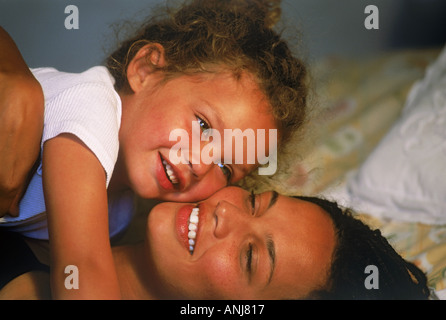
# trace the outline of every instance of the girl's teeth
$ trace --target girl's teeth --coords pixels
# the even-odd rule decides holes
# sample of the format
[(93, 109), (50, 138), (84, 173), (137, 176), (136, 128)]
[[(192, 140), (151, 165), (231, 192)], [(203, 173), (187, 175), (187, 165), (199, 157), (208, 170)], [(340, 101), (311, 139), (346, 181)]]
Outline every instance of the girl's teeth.
[(195, 245), (196, 233), (198, 227), (199, 217), (199, 209), (197, 208), (193, 208), (189, 220), (188, 230), (189, 230), (188, 236), (189, 240), (189, 248), (190, 254), (193, 254)]
[(173, 171), (171, 166), (164, 160), (163, 161), (163, 165), (165, 166), (166, 172), (170, 180), (173, 184), (177, 184), (179, 182)]

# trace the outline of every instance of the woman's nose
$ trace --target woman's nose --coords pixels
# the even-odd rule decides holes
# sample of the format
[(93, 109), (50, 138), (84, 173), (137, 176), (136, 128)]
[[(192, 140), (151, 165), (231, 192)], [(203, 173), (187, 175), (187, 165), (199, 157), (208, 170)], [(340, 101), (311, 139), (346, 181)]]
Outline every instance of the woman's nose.
[(249, 215), (243, 215), (242, 209), (237, 207), (228, 201), (222, 200), (217, 205), (214, 211), (215, 227), (214, 233), (215, 237), (220, 239), (224, 238), (233, 233), (235, 234), (240, 230), (248, 231), (249, 225), (247, 220)]

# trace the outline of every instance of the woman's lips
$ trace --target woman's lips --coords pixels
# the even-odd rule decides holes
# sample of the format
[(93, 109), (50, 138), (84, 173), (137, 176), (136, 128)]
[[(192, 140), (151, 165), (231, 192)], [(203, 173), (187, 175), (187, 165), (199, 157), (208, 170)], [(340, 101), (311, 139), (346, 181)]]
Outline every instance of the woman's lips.
[(175, 225), (177, 237), (180, 242), (189, 253), (189, 245), (188, 232), (189, 218), (192, 211), (195, 207), (194, 205), (185, 205), (179, 209), (176, 218), (176, 225)]

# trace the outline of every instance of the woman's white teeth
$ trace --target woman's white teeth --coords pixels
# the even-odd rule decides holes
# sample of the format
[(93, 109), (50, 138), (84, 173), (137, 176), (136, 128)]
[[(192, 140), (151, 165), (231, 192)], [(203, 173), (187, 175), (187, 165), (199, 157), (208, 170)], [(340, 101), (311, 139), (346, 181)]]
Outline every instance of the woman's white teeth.
[(198, 215), (192, 214), (191, 214), (190, 218), (190, 222), (197, 224), (199, 220)]
[(177, 184), (179, 182), (177, 177), (175, 176), (174, 171), (173, 171), (171, 166), (164, 160), (163, 159), (163, 164), (166, 170), (166, 172), (170, 181), (174, 184)]
[(190, 254), (193, 254), (195, 245), (196, 233), (198, 227), (199, 217), (199, 208), (196, 207), (192, 209), (192, 211), (189, 220), (188, 230), (189, 230), (188, 234), (189, 244), (189, 250)]

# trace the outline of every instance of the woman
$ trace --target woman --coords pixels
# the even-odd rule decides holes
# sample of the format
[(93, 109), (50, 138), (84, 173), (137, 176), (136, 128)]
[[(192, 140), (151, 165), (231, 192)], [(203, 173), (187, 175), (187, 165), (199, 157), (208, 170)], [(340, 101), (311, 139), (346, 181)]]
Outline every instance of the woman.
[[(154, 207), (147, 219), (146, 237), (143, 242), (135, 245), (114, 247), (113, 252), (123, 298), (128, 299), (426, 299), (430, 295), (423, 272), (398, 255), (378, 231), (374, 231), (331, 202), (316, 198), (290, 198), (271, 192), (255, 195), (236, 187), (226, 187), (204, 201), (196, 204), (162, 203)], [(0, 298), (6, 299), (23, 298), (48, 298), (49, 289), (48, 274), (43, 271), (24, 274), (10, 281), (0, 292)], [(375, 266), (379, 272), (379, 289), (367, 289), (364, 283), (368, 275), (365, 270), (367, 266)], [(191, 255), (189, 241), (194, 237), (194, 249)], [(82, 279), (82, 270), (78, 270), (79, 279)], [(189, 217), (197, 212), (197, 219)], [(194, 230), (197, 234), (189, 233), (189, 229)]]
[[(256, 168), (259, 163), (236, 161), (231, 148), (216, 146), (209, 161), (197, 159), (205, 144), (195, 148), (183, 139), (179, 144), (171, 138), (173, 132), (179, 130), (189, 135), (203, 131), (249, 130), (278, 132), (279, 141), (271, 139), (270, 146), (276, 141), (279, 145), (305, 117), (305, 69), (299, 60), (293, 57), (286, 42), (266, 24), (264, 7), (232, 8), (232, 0), (224, 5), (218, 2), (196, 0), (187, 2), (171, 15), (151, 15), (134, 37), (129, 37), (107, 61), (107, 66), (97, 66), (79, 74), (69, 74), (48, 68), (32, 69), (45, 91), (45, 122), (42, 140), (42, 169), (36, 172), (20, 206), (19, 218), (3, 218), (2, 225), (26, 236), (51, 240), (52, 254), (52, 289), (63, 298), (67, 298), (61, 275), (65, 266), (72, 262), (84, 269), (84, 279), (90, 269), (89, 286), (82, 286), (73, 298), (83, 297), (84, 292), (101, 291), (112, 298), (120, 296), (110, 248), (109, 236), (125, 228), (133, 215), (129, 192), (143, 198), (170, 201), (200, 201), (228, 184), (234, 183)], [(172, 159), (172, 148), (182, 144), (181, 164)], [(248, 146), (237, 147), (236, 153), (248, 151)], [(48, 228), (42, 218), (45, 213), (48, 218)], [(257, 142), (258, 159), (263, 155)], [(94, 259), (101, 253), (103, 259)]]

